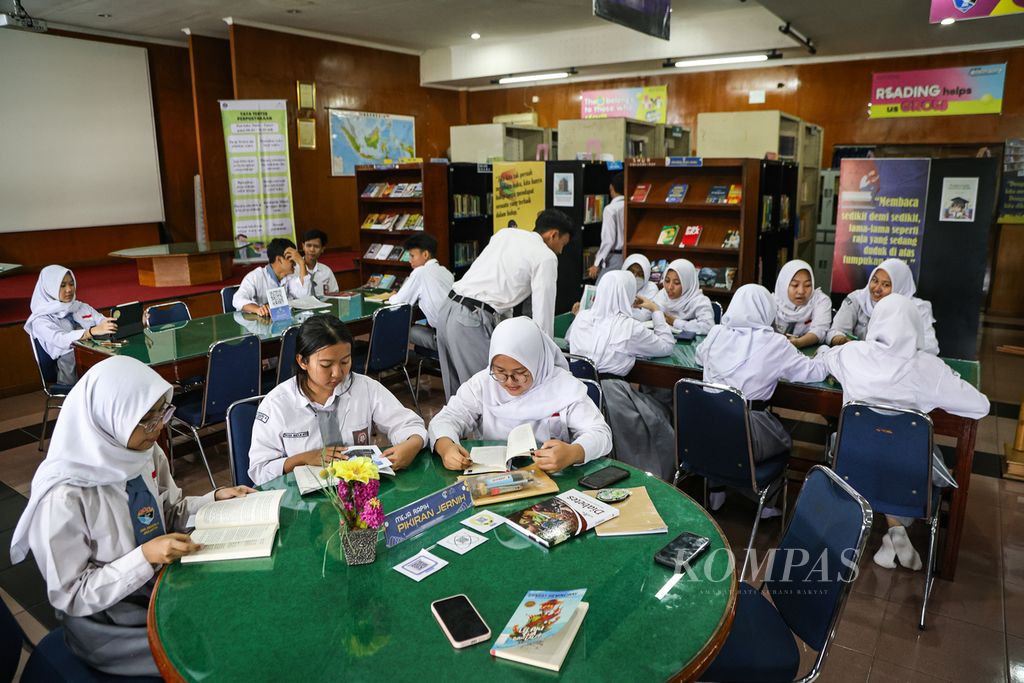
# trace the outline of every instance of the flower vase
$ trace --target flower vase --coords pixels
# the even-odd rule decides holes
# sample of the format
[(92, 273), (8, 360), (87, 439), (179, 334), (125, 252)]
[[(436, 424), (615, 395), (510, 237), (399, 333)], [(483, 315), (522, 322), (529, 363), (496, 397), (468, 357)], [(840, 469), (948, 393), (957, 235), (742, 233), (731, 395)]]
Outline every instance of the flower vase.
[(345, 561), (349, 565), (360, 565), (373, 563), (376, 557), (377, 529), (347, 529), (342, 521), (340, 533)]

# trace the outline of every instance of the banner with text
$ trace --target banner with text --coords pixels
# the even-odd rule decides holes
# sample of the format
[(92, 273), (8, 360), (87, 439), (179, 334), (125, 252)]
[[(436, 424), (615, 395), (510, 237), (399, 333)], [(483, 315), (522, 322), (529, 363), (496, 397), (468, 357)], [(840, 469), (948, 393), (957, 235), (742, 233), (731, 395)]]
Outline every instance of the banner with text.
[(225, 142), (234, 240), (237, 247), (234, 260), (245, 262), (265, 261), (267, 244), (274, 238), (283, 237), (295, 241), (287, 129), (286, 101), (282, 100), (220, 100)]
[(545, 162), (529, 161), (531, 162), (496, 162), (492, 164), (493, 218), (493, 232), (506, 227), (515, 227), (533, 231), (537, 215), (545, 208)]
[(869, 118), (884, 118), (986, 114), (1001, 114), (1006, 68), (1006, 63), (989, 65), (896, 72), (873, 73)]
[(832, 276), (832, 293), (847, 293), (865, 286), (872, 269), (887, 258), (898, 258), (908, 263), (917, 281), (921, 251), (930, 165), (930, 159), (871, 159), (843, 159), (840, 168), (839, 194)]
[(584, 91), (581, 97), (581, 119), (626, 117), (654, 123), (667, 123), (667, 85), (643, 87)]
[(958, 21), (962, 20), (983, 18), (1020, 13), (1024, 13), (1024, 0), (931, 0), (930, 23), (940, 23), (943, 19), (950, 18)]

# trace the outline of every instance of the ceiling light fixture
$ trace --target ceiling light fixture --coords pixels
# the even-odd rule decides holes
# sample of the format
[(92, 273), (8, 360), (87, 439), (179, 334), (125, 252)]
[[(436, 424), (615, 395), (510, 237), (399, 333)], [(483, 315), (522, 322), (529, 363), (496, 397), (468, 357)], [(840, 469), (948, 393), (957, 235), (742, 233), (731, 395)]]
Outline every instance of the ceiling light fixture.
[(481, 34), (477, 32), (474, 32), (470, 34), (470, 38), (473, 40), (479, 40), (481, 36)]
[(501, 85), (539, 81), (554, 80), (566, 78), (573, 74), (577, 73), (576, 69), (572, 68), (565, 71), (515, 76), (511, 76), (503, 77), (491, 82), (496, 83)]
[(956, 20), (952, 17), (947, 17), (942, 19), (939, 23), (944, 26), (948, 26), (954, 24)]
[(810, 54), (816, 54), (817, 48), (813, 43), (811, 38), (802, 34), (792, 27), (790, 22), (786, 22), (785, 24), (778, 27), (779, 31), (795, 40), (805, 47)]
[(679, 60), (674, 62), (670, 60), (665, 63), (665, 66), (672, 66), (680, 68), (710, 66), (747, 63), (754, 63), (767, 61), (771, 58), (781, 57), (781, 55), (774, 52), (768, 53), (762, 53), (701, 58)]

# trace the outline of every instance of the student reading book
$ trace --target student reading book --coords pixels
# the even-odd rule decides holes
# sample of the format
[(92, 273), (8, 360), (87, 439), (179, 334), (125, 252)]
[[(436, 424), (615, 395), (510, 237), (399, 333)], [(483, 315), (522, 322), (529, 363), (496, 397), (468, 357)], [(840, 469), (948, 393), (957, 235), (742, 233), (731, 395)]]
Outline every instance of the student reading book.
[(279, 508), (285, 489), (254, 492), (241, 498), (212, 502), (200, 508), (196, 515), (195, 528), (191, 535), (193, 543), (201, 545), (199, 550), (182, 558), (182, 563), (189, 563), (264, 557), (270, 557), (279, 523)]
[(589, 604), (582, 601), (586, 588), (569, 591), (529, 591), (523, 599), (489, 651), (493, 656), (554, 671), (559, 671), (587, 612)]
[(506, 516), (508, 526), (546, 548), (548, 548), (580, 535), (618, 516), (618, 510), (577, 490), (573, 489)]
[(531, 424), (527, 423), (518, 426), (509, 432), (506, 446), (475, 446), (470, 453), (471, 466), (465, 470), (464, 474), (469, 475), (509, 471), (515, 458), (524, 458), (531, 459), (538, 448)]

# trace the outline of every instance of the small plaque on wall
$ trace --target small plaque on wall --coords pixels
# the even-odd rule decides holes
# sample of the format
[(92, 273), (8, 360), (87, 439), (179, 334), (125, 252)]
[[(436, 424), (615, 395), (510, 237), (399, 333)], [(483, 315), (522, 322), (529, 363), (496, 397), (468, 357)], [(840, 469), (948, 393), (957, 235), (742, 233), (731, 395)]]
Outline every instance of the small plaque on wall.
[(299, 110), (308, 109), (315, 109), (316, 105), (316, 87), (314, 82), (308, 82), (296, 81), (297, 91), (297, 106)]
[(307, 149), (316, 150), (316, 120), (311, 118), (306, 120), (301, 118), (296, 120), (297, 126), (297, 135), (298, 149)]

